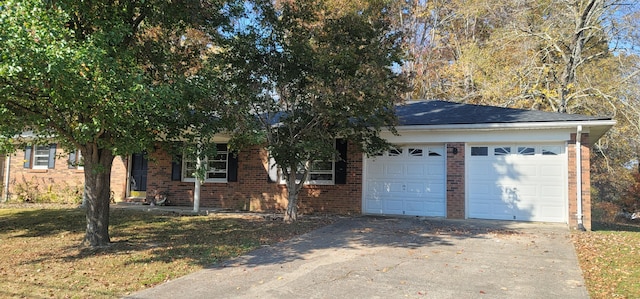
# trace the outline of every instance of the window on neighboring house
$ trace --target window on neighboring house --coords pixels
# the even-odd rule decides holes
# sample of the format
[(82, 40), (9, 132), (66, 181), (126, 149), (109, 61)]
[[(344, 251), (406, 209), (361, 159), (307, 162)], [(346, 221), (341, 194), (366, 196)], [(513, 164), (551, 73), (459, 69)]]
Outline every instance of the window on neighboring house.
[(68, 164), (68, 168), (70, 169), (74, 169), (83, 170), (84, 168), (84, 163), (82, 154), (80, 150), (76, 150), (69, 153)]
[(24, 168), (39, 169), (51, 169), (55, 167), (56, 144), (50, 144), (48, 145), (44, 145), (26, 146), (25, 151)]

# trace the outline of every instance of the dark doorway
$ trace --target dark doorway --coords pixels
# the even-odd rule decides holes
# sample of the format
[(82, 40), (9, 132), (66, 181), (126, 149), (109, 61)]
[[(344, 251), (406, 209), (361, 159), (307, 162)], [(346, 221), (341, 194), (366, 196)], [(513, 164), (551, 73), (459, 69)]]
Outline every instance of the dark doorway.
[(130, 183), (131, 191), (146, 191), (147, 183), (147, 179), (148, 161), (144, 153), (132, 154), (131, 171), (131, 177)]

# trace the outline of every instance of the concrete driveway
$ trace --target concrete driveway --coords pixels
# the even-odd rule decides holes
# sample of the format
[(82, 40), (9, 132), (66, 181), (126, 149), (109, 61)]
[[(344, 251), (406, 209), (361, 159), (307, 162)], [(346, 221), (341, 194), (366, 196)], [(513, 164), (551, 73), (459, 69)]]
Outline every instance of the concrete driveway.
[(426, 218), (359, 217), (346, 219), (286, 242), (256, 250), (244, 256), (131, 295), (126, 298), (457, 298), (588, 298), (574, 248), (570, 240), (567, 225), (559, 224), (467, 220), (463, 221)]

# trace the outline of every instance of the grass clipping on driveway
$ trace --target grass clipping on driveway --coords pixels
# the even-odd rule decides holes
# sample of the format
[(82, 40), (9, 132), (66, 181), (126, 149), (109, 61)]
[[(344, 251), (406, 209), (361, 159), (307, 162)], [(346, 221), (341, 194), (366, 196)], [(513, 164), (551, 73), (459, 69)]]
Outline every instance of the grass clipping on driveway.
[(594, 222), (593, 231), (589, 232), (573, 232), (572, 237), (586, 284), (591, 298), (640, 298), (640, 224), (603, 224)]
[(187, 216), (168, 213), (161, 214), (135, 210), (111, 209), (110, 226), (112, 246), (104, 249), (94, 250), (80, 246), (86, 225), (84, 210), (76, 208), (13, 208), (4, 206), (0, 211), (0, 297), (57, 298), (114, 298), (156, 285), (198, 270), (215, 263), (241, 255), (258, 247), (283, 241), (330, 223), (331, 219), (304, 217), (294, 224), (286, 224), (281, 221), (267, 220), (256, 214), (230, 214), (218, 213), (205, 216)]

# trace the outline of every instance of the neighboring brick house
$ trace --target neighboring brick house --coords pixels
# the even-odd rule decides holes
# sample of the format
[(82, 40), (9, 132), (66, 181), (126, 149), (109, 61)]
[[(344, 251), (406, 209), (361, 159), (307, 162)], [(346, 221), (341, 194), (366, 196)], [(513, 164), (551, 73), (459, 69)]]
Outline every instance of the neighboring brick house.
[[(354, 145), (336, 141), (337, 148), (346, 160), (321, 164), (311, 175), (311, 180), (300, 194), (300, 210), (306, 213), (321, 213), (430, 216), (462, 219), (469, 218), (556, 222), (568, 223), (572, 227), (583, 226), (590, 230), (591, 218), (589, 146), (603, 135), (616, 122), (606, 117), (596, 117), (463, 104), (441, 101), (418, 101), (399, 106), (397, 112), (401, 123), (397, 127), (399, 135), (383, 132), (383, 137), (398, 146), (390, 151), (368, 157), (357, 151)], [(227, 153), (224, 138), (219, 141), (218, 156), (208, 162), (211, 168), (201, 193), (201, 206), (257, 211), (283, 211), (286, 206), (286, 189), (264, 148), (256, 147), (236, 153)], [(147, 201), (157, 193), (166, 194), (173, 205), (193, 205), (193, 160), (175, 159), (163, 152), (152, 153), (146, 174)], [(579, 154), (581, 163), (576, 163)]]
[[(81, 155), (76, 151), (69, 153), (64, 151), (54, 143), (53, 144), (28, 146), (12, 154), (2, 158), (2, 171), (3, 199), (13, 199), (17, 198), (22, 200), (31, 201), (35, 196), (46, 197), (54, 201), (64, 201), (72, 197), (81, 198), (84, 181), (84, 170), (80, 163)], [(127, 168), (127, 160), (117, 156), (113, 162), (111, 184), (114, 200), (122, 200), (126, 197)]]

